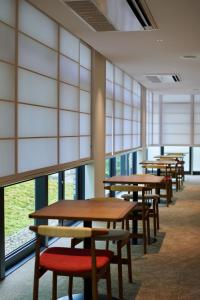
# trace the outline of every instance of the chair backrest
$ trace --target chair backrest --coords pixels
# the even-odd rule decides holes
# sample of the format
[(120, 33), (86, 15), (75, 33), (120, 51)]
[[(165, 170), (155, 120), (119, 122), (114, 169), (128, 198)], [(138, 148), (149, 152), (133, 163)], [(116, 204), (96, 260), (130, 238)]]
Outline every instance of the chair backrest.
[(103, 228), (99, 228), (77, 227), (57, 226), (40, 225), (38, 226), (30, 226), (29, 229), (33, 231), (42, 236), (55, 237), (66, 237), (71, 238), (69, 237), (76, 238), (90, 238), (94, 237), (98, 235), (107, 234), (108, 232), (108, 230)]
[(131, 185), (111, 185), (109, 186), (105, 186), (104, 189), (112, 191), (117, 191), (121, 192), (119, 191), (134, 192), (145, 192), (151, 190), (148, 188), (143, 186)]

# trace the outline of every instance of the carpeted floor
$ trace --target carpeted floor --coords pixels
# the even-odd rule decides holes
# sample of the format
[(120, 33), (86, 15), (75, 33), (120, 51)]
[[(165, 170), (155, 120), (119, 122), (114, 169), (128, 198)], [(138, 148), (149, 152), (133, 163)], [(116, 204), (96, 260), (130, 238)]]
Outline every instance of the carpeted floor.
[[(160, 207), (160, 211), (161, 227), (158, 236), (157, 242), (148, 247), (148, 254), (143, 256), (142, 245), (132, 246), (134, 284), (129, 284), (127, 278), (127, 272), (125, 268), (123, 273), (124, 279), (124, 291), (125, 300), (200, 300), (200, 184), (200, 176), (188, 176), (182, 190), (174, 194), (174, 200), (172, 205), (168, 208), (165, 206)], [(0, 283), (0, 300), (28, 300), (32, 299), (33, 265), (32, 259)], [(41, 279), (40, 288), (40, 300), (51, 300), (51, 274), (47, 274)], [(113, 296), (118, 296), (117, 274), (115, 265), (112, 269), (112, 284)], [(63, 276), (58, 283), (58, 297), (65, 295), (67, 287), (67, 281)], [(74, 286), (74, 292), (80, 292), (82, 289), (82, 280), (76, 280)], [(103, 292), (105, 289), (105, 284), (102, 280), (99, 284), (99, 291)]]

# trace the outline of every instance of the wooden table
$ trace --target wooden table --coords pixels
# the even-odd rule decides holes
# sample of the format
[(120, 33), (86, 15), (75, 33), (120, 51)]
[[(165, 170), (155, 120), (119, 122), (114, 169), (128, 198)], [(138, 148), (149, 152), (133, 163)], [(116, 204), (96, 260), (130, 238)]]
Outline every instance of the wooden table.
[(121, 184), (154, 184), (159, 187), (159, 184), (163, 181), (164, 177), (165, 176), (158, 176), (147, 174), (134, 174), (136, 175), (122, 176), (115, 176), (108, 178), (104, 179), (103, 183)]
[[(70, 220), (79, 220), (84, 222), (84, 226), (88, 227), (92, 227), (92, 221), (121, 221), (135, 208), (136, 204), (132, 202), (127, 202), (116, 199), (116, 201), (110, 201), (106, 200), (100, 201), (96, 201), (95, 198), (91, 200), (63, 200), (59, 201), (30, 214), (29, 217), (32, 218), (47, 219)], [(85, 278), (84, 283), (84, 295), (81, 294), (73, 295), (73, 300), (87, 300), (92, 299), (91, 292), (91, 280)], [(107, 299), (104, 295), (99, 296), (99, 300)], [(67, 297), (63, 297), (59, 300), (65, 300), (70, 299)]]
[(177, 161), (175, 160), (170, 159), (168, 160), (145, 160), (140, 162), (140, 164), (147, 165), (151, 165), (149, 164), (156, 165), (161, 165), (165, 166), (165, 165), (170, 166), (174, 165), (173, 166), (177, 164)]

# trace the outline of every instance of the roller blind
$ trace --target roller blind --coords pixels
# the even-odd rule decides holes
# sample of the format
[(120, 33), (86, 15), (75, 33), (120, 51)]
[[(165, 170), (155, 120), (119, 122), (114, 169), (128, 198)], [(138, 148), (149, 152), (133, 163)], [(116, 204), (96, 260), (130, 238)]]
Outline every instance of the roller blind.
[(106, 122), (106, 153), (109, 154), (117, 153), (127, 151), (141, 146), (141, 88), (139, 84), (135, 81), (127, 74), (117, 67), (108, 61), (106, 63), (106, 114), (105, 118)]
[[(6, 183), (19, 180), (25, 176), (35, 176), (48, 172), (75, 165), (80, 162), (91, 158), (91, 67), (91, 49), (84, 43), (53, 20), (24, 0), (1, 0), (0, 5), (0, 126), (0, 183)], [(16, 28), (16, 3), (18, 3), (18, 23)]]
[(190, 95), (164, 95), (162, 98), (162, 133), (161, 137), (163, 145), (190, 145), (192, 141), (191, 138), (192, 117), (191, 112), (192, 114), (191, 106), (192, 104)]

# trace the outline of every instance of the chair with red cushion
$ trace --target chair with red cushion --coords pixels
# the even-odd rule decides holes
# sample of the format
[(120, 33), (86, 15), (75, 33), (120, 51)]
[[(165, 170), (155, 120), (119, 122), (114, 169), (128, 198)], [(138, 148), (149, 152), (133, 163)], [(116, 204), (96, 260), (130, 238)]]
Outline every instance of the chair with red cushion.
[[(39, 280), (46, 271), (53, 271), (53, 276), (52, 299), (57, 300), (57, 275), (66, 276), (71, 276), (87, 278), (91, 278), (92, 284), (92, 300), (98, 300), (98, 294), (97, 283), (100, 278), (106, 278), (107, 284), (107, 298), (112, 300), (111, 291), (110, 264), (113, 254), (113, 252), (108, 250), (95, 250), (95, 239), (98, 235), (107, 234), (107, 229), (84, 228), (41, 225), (39, 226), (30, 226), (31, 230), (37, 233), (35, 266), (34, 279), (33, 300), (38, 300)], [(54, 247), (48, 248), (40, 254), (41, 236), (56, 237), (88, 238), (91, 239), (91, 248), (87, 249), (75, 249), (63, 247)]]

